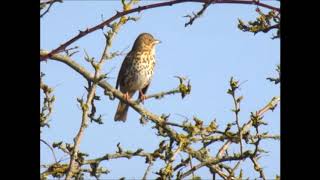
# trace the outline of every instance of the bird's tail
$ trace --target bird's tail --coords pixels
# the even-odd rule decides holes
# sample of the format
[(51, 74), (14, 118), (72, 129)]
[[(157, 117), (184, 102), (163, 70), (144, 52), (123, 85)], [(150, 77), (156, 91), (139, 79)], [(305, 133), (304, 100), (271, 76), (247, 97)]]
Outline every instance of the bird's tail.
[(127, 114), (129, 106), (127, 104), (120, 101), (118, 105), (118, 106), (114, 119), (116, 121), (121, 121), (125, 122), (127, 118)]

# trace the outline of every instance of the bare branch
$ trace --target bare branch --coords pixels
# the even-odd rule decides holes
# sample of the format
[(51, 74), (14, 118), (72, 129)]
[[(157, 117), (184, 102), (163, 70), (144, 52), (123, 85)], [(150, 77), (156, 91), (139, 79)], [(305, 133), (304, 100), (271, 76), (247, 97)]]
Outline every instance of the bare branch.
[(74, 139), (74, 148), (71, 155), (69, 166), (66, 176), (66, 180), (68, 180), (72, 177), (74, 172), (78, 166), (74, 164), (76, 164), (76, 160), (78, 157), (78, 153), (80, 145), (81, 140), (84, 133), (85, 128), (87, 127), (89, 115), (89, 109), (95, 95), (96, 86), (94, 85), (93, 87), (92, 85), (87, 96), (87, 99), (85, 103), (80, 103), (82, 110), (82, 118), (81, 125), (77, 134), (75, 138)]
[(50, 145), (51, 144), (48, 144), (45, 140), (41, 139), (39, 140), (44, 143), (44, 144), (48, 146), (51, 151), (54, 158), (56, 164), (58, 162), (53, 149)]
[[(175, 89), (174, 89), (167, 91), (157, 93), (146, 96), (145, 100), (146, 99), (152, 99), (150, 98), (160, 99), (167, 95), (172, 95), (177, 93), (181, 93), (179, 89), (177, 88)], [(142, 101), (139, 99), (135, 102), (139, 103)]]
[(189, 26), (187, 25), (192, 25), (195, 19), (199, 18), (202, 15), (209, 5), (210, 5), (214, 2), (216, 1), (214, 0), (209, 0), (203, 4), (203, 6), (199, 12), (195, 13), (193, 13), (193, 16), (189, 15), (184, 16), (184, 17), (188, 17), (189, 19), (189, 20), (186, 24), (185, 22), (185, 27)]
[(153, 161), (151, 161), (148, 166), (146, 170), (142, 179), (142, 180), (146, 180), (147, 178), (147, 176), (150, 171), (153, 164)]
[(250, 158), (254, 165), (254, 169), (258, 172), (259, 172), (260, 176), (260, 178), (263, 178), (261, 179), (266, 180), (266, 178), (264, 174), (263, 170), (259, 164), (256, 157), (252, 157)]
[(40, 77), (40, 88), (44, 94), (45, 96), (43, 99), (43, 106), (41, 107), (40, 116), (40, 127), (45, 127), (45, 126), (49, 127), (48, 121), (50, 116), (53, 111), (53, 104), (55, 100), (55, 96), (53, 94), (52, 96), (53, 89), (51, 88), (43, 82), (42, 77), (44, 76), (43, 72)]
[(84, 160), (83, 164), (89, 164), (98, 163), (98, 165), (101, 161), (114, 159), (123, 158), (131, 159), (133, 157), (142, 157), (149, 158), (153, 156), (152, 153), (143, 152), (143, 149), (139, 149), (134, 152), (130, 151), (125, 151), (117, 152), (113, 154), (107, 154), (102, 157), (88, 160)]
[(235, 113), (236, 122), (238, 130), (240, 146), (240, 150), (241, 154), (243, 152), (242, 137), (242, 133), (239, 120), (240, 104), (240, 103), (243, 98), (241, 95), (239, 98), (236, 98), (235, 93), (236, 91), (239, 87), (238, 81), (233, 80), (233, 77), (231, 77), (230, 82), (230, 89), (228, 89), (228, 93), (231, 94), (231, 95), (233, 99), (235, 109), (231, 110)]
[(182, 179), (192, 174), (197, 170), (206, 165), (206, 162), (203, 162), (199, 164), (190, 168), (189, 170), (184, 173), (182, 173), (179, 177), (179, 179)]
[(50, 0), (42, 2), (40, 0), (40, 10), (44, 8), (48, 3), (49, 5), (49, 7), (44, 11), (46, 12), (43, 12), (40, 16), (41, 19), (45, 14), (47, 14), (54, 3), (58, 2), (62, 3), (64, 1), (62, 0)]
[(280, 83), (281, 82), (280, 77), (280, 65), (277, 65), (277, 69), (276, 70), (278, 73), (278, 77), (275, 78), (269, 77), (266, 79), (268, 80), (275, 83), (276, 84)]
[[(61, 45), (45, 55), (41, 56), (40, 54), (40, 61), (43, 61), (49, 58), (53, 55), (61, 52), (65, 49), (70, 45), (81, 38), (97, 30), (102, 29), (106, 26), (110, 26), (111, 22), (121, 17), (132, 13), (139, 12), (143, 11), (144, 10), (155, 8), (166, 6), (171, 6), (175, 4), (190, 2), (194, 2), (201, 3), (207, 2), (207, 0), (171, 0), (173, 1), (169, 1), (151, 4), (143, 6), (139, 6), (136, 8), (134, 8), (120, 12), (118, 12), (113, 16), (107, 20), (91, 28), (87, 28), (86, 30), (82, 31), (80, 31), (78, 35), (75, 36)], [(263, 7), (275, 10), (276, 11), (280, 11), (280, 9), (260, 2), (261, 1), (251, 0), (221, 0), (214, 2), (217, 3), (240, 4), (254, 5)]]

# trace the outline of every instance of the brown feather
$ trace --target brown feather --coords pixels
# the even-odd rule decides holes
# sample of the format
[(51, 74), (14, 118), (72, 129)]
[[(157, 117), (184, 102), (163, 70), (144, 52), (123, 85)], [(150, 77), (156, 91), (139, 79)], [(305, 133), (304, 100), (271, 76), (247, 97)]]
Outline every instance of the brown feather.
[(125, 73), (125, 69), (129, 64), (131, 60), (130, 58), (132, 53), (132, 51), (128, 53), (124, 60), (122, 64), (119, 72), (117, 78), (116, 85), (116, 89), (118, 89), (119, 85), (122, 84), (123, 84), (123, 76)]
[[(129, 106), (130, 105), (128, 105), (125, 103), (121, 101), (120, 101), (118, 105), (116, 113), (114, 117), (114, 120), (117, 121), (121, 121), (125, 122), (127, 118), (127, 114)], [(128, 92), (129, 98), (130, 99), (131, 99), (135, 92)]]
[(127, 118), (127, 114), (129, 106), (126, 104), (122, 102), (119, 102), (118, 106), (114, 119), (116, 121), (121, 121), (125, 122)]

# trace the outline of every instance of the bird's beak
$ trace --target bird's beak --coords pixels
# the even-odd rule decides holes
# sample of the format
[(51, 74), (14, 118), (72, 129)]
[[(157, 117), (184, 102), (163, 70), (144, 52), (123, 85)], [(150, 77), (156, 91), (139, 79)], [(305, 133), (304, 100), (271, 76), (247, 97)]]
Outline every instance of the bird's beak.
[(154, 44), (157, 44), (162, 43), (160, 42), (162, 41), (158, 40), (153, 41), (156, 43)]

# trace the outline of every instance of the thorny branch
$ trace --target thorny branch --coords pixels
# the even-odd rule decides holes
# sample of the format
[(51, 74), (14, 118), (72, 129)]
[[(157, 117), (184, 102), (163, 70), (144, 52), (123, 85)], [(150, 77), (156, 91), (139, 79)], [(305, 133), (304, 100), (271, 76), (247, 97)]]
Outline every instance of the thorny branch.
[[(171, 6), (175, 4), (190, 2), (201, 3), (205, 3), (209, 0), (171, 0), (173, 1), (169, 1), (151, 4), (143, 6), (139, 6), (135, 8), (123, 10), (122, 12), (117, 11), (115, 15), (101, 23), (91, 28), (86, 28), (88, 29), (79, 32), (79, 34), (62, 44), (58, 47), (54, 49), (44, 56), (40, 56), (40, 61), (43, 61), (49, 58), (53, 55), (57, 53), (59, 53), (63, 51), (69, 46), (81, 38), (97, 30), (102, 29), (106, 26), (110, 26), (113, 21), (124, 16), (132, 13), (139, 12), (149, 9), (150, 9), (167, 6)], [(279, 8), (268, 5), (255, 0), (219, 0), (214, 2), (214, 3), (219, 4), (219, 3), (224, 4), (224, 3), (229, 4), (241, 4), (254, 5), (274, 10), (279, 12), (280, 10)]]
[[(155, 94), (147, 95), (145, 99), (152, 99), (150, 98), (160, 99), (167, 95), (172, 95), (177, 93), (181, 93), (179, 89), (180, 88), (176, 88), (168, 91), (160, 92)], [(142, 101), (139, 99), (135, 102), (139, 103)]]
[(40, 1), (40, 10), (41, 10), (47, 6), (49, 3), (49, 7), (40, 15), (40, 19), (41, 18), (46, 14), (48, 13), (51, 7), (52, 7), (54, 3), (58, 2), (62, 3), (64, 1), (62, 0), (49, 0), (47, 1)]
[(259, 164), (256, 157), (250, 157), (250, 158), (254, 165), (254, 169), (260, 173), (260, 178), (264, 179), (265, 180), (267, 179), (264, 174), (263, 170)]
[(98, 164), (103, 161), (106, 160), (110, 161), (108, 160), (123, 158), (131, 159), (133, 157), (142, 157), (146, 158), (146, 161), (150, 161), (153, 157), (153, 153), (151, 153), (143, 152), (143, 149), (139, 149), (133, 152), (128, 150), (129, 151), (123, 151), (119, 152), (119, 151), (113, 154), (107, 154), (102, 157), (94, 159), (86, 160), (82, 163), (85, 164), (94, 164), (94, 163)]
[(280, 83), (281, 79), (280, 78), (280, 65), (277, 65), (276, 71), (278, 72), (278, 77), (273, 78), (275, 77), (268, 77), (267, 80), (268, 80), (275, 83), (276, 84)]
[[(187, 94), (190, 94), (191, 90), (191, 86), (190, 81), (188, 81), (187, 85), (185, 81), (187, 80), (186, 78), (182, 78), (177, 76), (174, 76), (179, 78), (180, 82), (179, 86), (177, 88), (167, 91), (156, 93), (155, 94), (147, 95), (145, 99), (152, 99), (150, 98), (160, 99), (167, 95), (173, 95), (178, 93), (182, 94), (181, 95), (183, 99)], [(136, 103), (140, 103), (141, 101), (139, 98), (137, 101), (136, 99)]]
[(261, 11), (260, 8), (256, 8), (256, 11), (259, 15), (256, 19), (255, 21), (250, 21), (247, 23), (244, 22), (240, 19), (238, 19), (239, 23), (238, 24), (238, 28), (244, 32), (250, 32), (254, 33), (254, 35), (260, 32), (266, 33), (270, 31), (271, 30), (275, 29), (277, 30), (277, 34), (272, 37), (272, 39), (275, 39), (280, 37), (280, 13), (273, 10), (270, 11), (266, 14)]
[(189, 15), (184, 16), (184, 17), (188, 17), (189, 19), (189, 20), (186, 24), (185, 22), (185, 27), (189, 26), (187, 25), (192, 25), (195, 19), (199, 18), (205, 11), (209, 5), (210, 5), (216, 1), (214, 0), (209, 0), (203, 4), (203, 6), (199, 12), (195, 13), (193, 11), (193, 16)]
[(230, 82), (230, 89), (228, 89), (228, 93), (232, 96), (235, 108), (232, 110), (235, 114), (236, 122), (238, 130), (239, 136), (240, 151), (241, 153), (243, 152), (242, 137), (240, 124), (239, 120), (240, 104), (240, 103), (243, 98), (243, 96), (241, 96), (237, 98), (235, 94), (236, 90), (239, 88), (238, 81), (234, 81), (233, 78), (234, 77), (231, 77)]
[(43, 106), (41, 107), (40, 116), (40, 127), (45, 127), (45, 126), (49, 127), (48, 120), (49, 122), (49, 118), (53, 110), (53, 104), (55, 100), (55, 97), (56, 96), (52, 95), (53, 89), (51, 88), (43, 82), (43, 79), (44, 75), (45, 74), (41, 73), (40, 78), (40, 88), (45, 96), (43, 99)]

